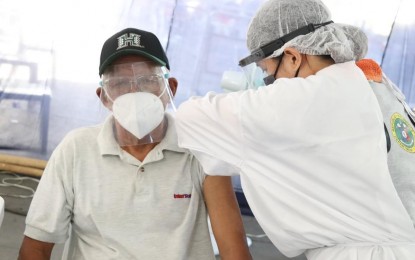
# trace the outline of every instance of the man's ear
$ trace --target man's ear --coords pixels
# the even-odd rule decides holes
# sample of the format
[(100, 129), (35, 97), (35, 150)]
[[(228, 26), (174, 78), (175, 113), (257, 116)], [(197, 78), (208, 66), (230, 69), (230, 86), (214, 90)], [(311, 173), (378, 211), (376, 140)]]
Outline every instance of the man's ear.
[(96, 89), (96, 93), (98, 97), (101, 101), (104, 106), (108, 108), (109, 102), (107, 97), (102, 88), (103, 87), (100, 87)]
[(296, 71), (301, 65), (302, 60), (303, 56), (294, 48), (290, 47), (287, 47), (284, 51), (284, 56), (287, 56), (283, 59), (287, 59), (286, 63), (290, 68), (291, 69)]
[(101, 98), (102, 87), (99, 87), (96, 89), (96, 93), (99, 98)]
[(178, 82), (176, 78), (172, 77), (168, 78), (169, 85), (173, 96), (175, 96), (177, 90), (178, 84)]

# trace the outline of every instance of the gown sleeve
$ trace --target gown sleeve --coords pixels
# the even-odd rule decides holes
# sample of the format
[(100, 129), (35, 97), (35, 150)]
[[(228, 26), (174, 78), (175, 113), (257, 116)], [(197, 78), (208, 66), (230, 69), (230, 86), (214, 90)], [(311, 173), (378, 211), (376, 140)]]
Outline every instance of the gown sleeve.
[(189, 149), (200, 162), (206, 173), (210, 175), (222, 175), (229, 176), (239, 174), (243, 160), (243, 150), (240, 114), (240, 95), (238, 92), (227, 94), (217, 94), (210, 92), (203, 97), (194, 97), (183, 103), (178, 109), (176, 116), (176, 125), (177, 129), (179, 146)]

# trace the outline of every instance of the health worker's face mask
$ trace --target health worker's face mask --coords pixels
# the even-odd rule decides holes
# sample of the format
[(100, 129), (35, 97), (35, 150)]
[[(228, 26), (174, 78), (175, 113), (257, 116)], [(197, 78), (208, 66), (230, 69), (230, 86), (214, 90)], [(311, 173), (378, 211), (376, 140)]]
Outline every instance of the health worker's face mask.
[[(163, 72), (160, 67), (150, 66), (146, 65), (147, 62), (139, 62), (137, 63), (115, 65), (110, 71), (110, 73), (104, 73), (102, 83), (104, 92), (108, 100), (112, 102), (111, 109), (114, 117), (121, 126), (137, 138), (143, 140), (131, 140), (131, 138), (125, 138), (117, 136), (118, 143), (122, 146), (134, 145), (148, 143), (159, 142), (164, 136), (164, 132), (160, 135), (160, 129), (157, 133), (157, 127), (163, 122), (166, 106), (170, 103), (175, 110), (172, 100), (172, 94), (167, 80), (168, 74)], [(116, 73), (111, 74), (111, 72), (120, 72)]]

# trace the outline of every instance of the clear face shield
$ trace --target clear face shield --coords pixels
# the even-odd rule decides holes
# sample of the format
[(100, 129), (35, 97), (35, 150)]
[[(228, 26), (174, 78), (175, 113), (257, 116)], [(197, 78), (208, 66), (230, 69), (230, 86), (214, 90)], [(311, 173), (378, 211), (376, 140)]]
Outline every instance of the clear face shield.
[(254, 62), (243, 67), (242, 66), (242, 70), (247, 80), (247, 84), (248, 88), (255, 89), (269, 84), (271, 83), (266, 84), (265, 80), (268, 76), (268, 74), (262, 68), (258, 66), (258, 64)]
[(166, 67), (161, 67), (152, 62), (135, 62), (110, 66), (106, 69), (101, 78), (101, 87), (102, 85), (101, 98), (102, 102), (111, 110), (115, 119), (114, 130), (115, 137), (120, 146), (133, 146), (159, 142), (164, 138), (167, 128), (168, 121), (164, 118), (166, 109), (176, 110), (173, 100), (173, 94), (168, 83), (169, 73)]
[(257, 89), (264, 86), (274, 83), (275, 78), (272, 78), (272, 75), (269, 75), (255, 62), (242, 67), (240, 71), (225, 71), (222, 76), (221, 83), (220, 82), (222, 89), (226, 92), (233, 92), (242, 90), (253, 89)]
[(244, 67), (242, 67), (242, 71), (224, 71), (220, 84), (221, 88), (226, 92), (234, 92), (242, 90), (252, 89), (256, 89), (269, 84), (265, 84), (264, 79), (267, 75), (261, 68), (256, 65), (256, 63), (252, 63)]

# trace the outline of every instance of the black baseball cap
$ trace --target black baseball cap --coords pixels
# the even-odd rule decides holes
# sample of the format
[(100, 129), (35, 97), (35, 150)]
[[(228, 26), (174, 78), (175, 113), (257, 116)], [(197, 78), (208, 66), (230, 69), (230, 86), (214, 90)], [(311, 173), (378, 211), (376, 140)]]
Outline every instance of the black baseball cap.
[(145, 31), (133, 28), (127, 28), (115, 34), (105, 41), (101, 52), (99, 70), (99, 75), (101, 76), (106, 68), (116, 59), (125, 55), (133, 54), (146, 57), (157, 63), (170, 69), (168, 59), (162, 46), (157, 36), (150, 32)]

